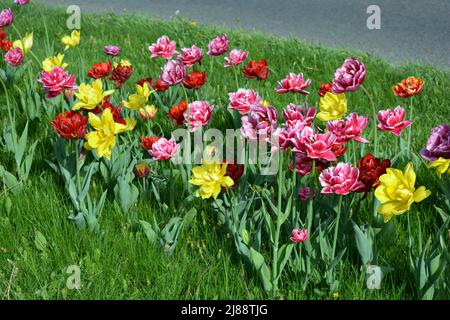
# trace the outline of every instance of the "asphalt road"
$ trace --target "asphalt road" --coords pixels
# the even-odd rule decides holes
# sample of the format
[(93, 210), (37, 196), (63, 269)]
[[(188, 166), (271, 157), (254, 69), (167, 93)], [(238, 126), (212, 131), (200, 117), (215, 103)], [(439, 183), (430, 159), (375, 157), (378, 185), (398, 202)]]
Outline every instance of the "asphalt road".
[[(277, 0), (222, 0), (218, 1), (204, 0), (41, 0), (46, 3), (67, 5), (72, 4), (80, 5), (81, 10), (100, 12), (113, 10), (118, 13), (135, 12), (168, 19), (174, 15), (177, 10), (182, 15), (202, 23), (262, 31), (279, 36), (293, 36), (305, 41), (320, 43), (326, 46), (338, 48), (349, 48), (367, 51), (394, 63), (410, 61), (428, 63), (448, 70), (450, 66), (450, 0)], [(366, 12), (369, 5), (378, 5), (381, 10), (381, 30), (369, 30), (366, 23), (369, 16)]]

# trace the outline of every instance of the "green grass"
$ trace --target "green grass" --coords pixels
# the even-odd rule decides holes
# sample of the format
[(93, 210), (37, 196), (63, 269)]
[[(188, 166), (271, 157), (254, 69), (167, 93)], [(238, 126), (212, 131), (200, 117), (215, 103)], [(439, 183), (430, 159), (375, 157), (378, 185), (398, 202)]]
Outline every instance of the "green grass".
[[(123, 215), (110, 194), (101, 219), (101, 235), (95, 235), (78, 229), (67, 217), (71, 206), (60, 179), (53, 174), (45, 162), (52, 150), (53, 131), (49, 129), (47, 113), (42, 110), (42, 122), (31, 123), (31, 138), (40, 140), (28, 184), (17, 194), (2, 192), (0, 198), (0, 298), (21, 299), (37, 298), (42, 299), (182, 299), (261, 299), (267, 297), (255, 276), (244, 271), (231, 240), (224, 232), (214, 217), (204, 212), (197, 216), (192, 227), (181, 235), (174, 255), (168, 256), (160, 248), (150, 245), (144, 234)], [(294, 39), (281, 39), (261, 34), (203, 26), (194, 26), (186, 20), (163, 21), (139, 16), (98, 15), (82, 13), (82, 45), (68, 51), (65, 58), (70, 73), (77, 75), (77, 83), (87, 81), (87, 70), (94, 63), (106, 60), (101, 49), (108, 43), (122, 46), (122, 57), (129, 59), (135, 67), (134, 73), (123, 91), (132, 91), (135, 80), (151, 76), (157, 78), (162, 62), (149, 59), (148, 45), (164, 34), (177, 41), (177, 48), (195, 45), (206, 48), (210, 39), (220, 32), (227, 32), (231, 47), (249, 50), (251, 59), (267, 58), (271, 72), (269, 79), (262, 83), (239, 78), (239, 87), (252, 87), (280, 110), (293, 100), (291, 95), (277, 95), (274, 91), (277, 82), (288, 72), (302, 72), (313, 81), (309, 103), (318, 105), (319, 97), (316, 92), (322, 82), (330, 82), (336, 68), (350, 55), (355, 55), (366, 64), (368, 72), (364, 85), (373, 96), (378, 109), (404, 105), (405, 101), (392, 95), (391, 86), (412, 74), (425, 80), (424, 93), (414, 98), (416, 121), (413, 132), (413, 147), (416, 152), (425, 144), (431, 128), (448, 120), (450, 95), (449, 74), (427, 66), (415, 65), (393, 66), (367, 53), (328, 49), (303, 43)], [(339, 266), (340, 296), (344, 299), (415, 299), (413, 276), (409, 268), (406, 217), (402, 216), (395, 221), (396, 234), (380, 244), (379, 253), (385, 265), (391, 266), (396, 270), (387, 276), (380, 291), (367, 291), (364, 276), (357, 258), (348, 258)], [(34, 53), (40, 60), (63, 50), (58, 40), (68, 32), (65, 23), (67, 16), (63, 10), (43, 7), (37, 12), (34, 6), (15, 7), (15, 24), (22, 35), (27, 31), (34, 31)], [(228, 93), (236, 90), (233, 71), (221, 67), (223, 59), (206, 59), (203, 69), (207, 71), (209, 81), (198, 93), (202, 100), (209, 100), (221, 109), (227, 107)], [(281, 282), (281, 294), (288, 299), (327, 299), (326, 288), (308, 288), (305, 293), (299, 289), (301, 284), (294, 274), (285, 273)], [(435, 235), (440, 225), (440, 220), (430, 206), (437, 198), (433, 198), (410, 213), (413, 225), (420, 215), (424, 238)], [(159, 221), (166, 221), (169, 217), (161, 216), (158, 203), (141, 200), (133, 211), (137, 217), (149, 221), (152, 215), (157, 215)], [(360, 91), (347, 95), (349, 110), (371, 115), (370, 100)], [(66, 270), (69, 265), (80, 265), (82, 287), (80, 291), (66, 289)], [(437, 192), (437, 181), (423, 165), (418, 171), (418, 184)], [(15, 107), (18, 126), (21, 131), (26, 119), (18, 107), (19, 91), (13, 88), (7, 91)], [(15, 84), (21, 89), (38, 78), (39, 67), (34, 60), (33, 73), (27, 74)], [(7, 122), (5, 94), (0, 90), (0, 121), (2, 129)], [(388, 154), (394, 138), (381, 133), (381, 155)], [(12, 170), (12, 158), (0, 148), (0, 163)], [(39, 231), (44, 236), (48, 244), (43, 248), (34, 242)], [(223, 128), (224, 124), (216, 117), (211, 125)], [(371, 126), (366, 129), (366, 136), (371, 139)], [(360, 219), (364, 219), (366, 209), (363, 204)], [(8, 32), (17, 37), (10, 27)], [(9, 200), (13, 205), (7, 210)], [(158, 119), (164, 117), (161, 111)]]

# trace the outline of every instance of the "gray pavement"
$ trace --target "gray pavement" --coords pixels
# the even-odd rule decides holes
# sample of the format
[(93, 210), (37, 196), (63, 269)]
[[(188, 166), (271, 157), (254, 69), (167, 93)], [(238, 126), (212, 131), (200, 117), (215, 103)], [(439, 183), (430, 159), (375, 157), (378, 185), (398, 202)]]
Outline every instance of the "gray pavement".
[[(395, 63), (401, 63), (409, 61), (427, 63), (448, 70), (450, 65), (450, 0), (277, 0), (222, 0), (218, 1), (206, 0), (55, 0), (41, 0), (46, 3), (67, 5), (78, 4), (82, 10), (98, 12), (103, 12), (112, 10), (118, 13), (133, 12), (169, 19), (178, 10), (180, 14), (204, 24), (241, 28), (261, 31), (279, 36), (292, 36), (308, 42), (320, 43), (326, 46), (338, 48), (348, 48), (366, 51)], [(369, 16), (366, 12), (368, 5), (378, 5), (381, 10), (381, 30), (369, 30), (365, 24)]]

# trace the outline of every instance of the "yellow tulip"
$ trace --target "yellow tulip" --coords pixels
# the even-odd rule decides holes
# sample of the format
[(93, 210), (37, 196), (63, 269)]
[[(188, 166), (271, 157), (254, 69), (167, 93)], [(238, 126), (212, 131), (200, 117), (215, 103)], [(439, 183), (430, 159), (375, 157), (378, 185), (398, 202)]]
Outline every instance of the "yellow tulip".
[(136, 94), (133, 94), (128, 97), (128, 101), (123, 100), (123, 105), (127, 108), (134, 110), (138, 110), (146, 105), (149, 97), (154, 91), (150, 91), (147, 82), (142, 85), (144, 86), (136, 85)]
[(343, 118), (347, 111), (347, 101), (345, 96), (343, 93), (339, 94), (335, 94), (328, 92), (320, 100), (320, 111), (317, 115), (317, 117), (320, 121), (324, 121), (337, 120)]
[(103, 87), (101, 79), (97, 79), (91, 84), (93, 85), (83, 83), (81, 84), (75, 94), (79, 101), (73, 105), (73, 110), (78, 110), (82, 108), (85, 109), (91, 110), (97, 107), (103, 100), (107, 96), (111, 95), (115, 91), (113, 90), (103, 91)]
[(86, 134), (85, 139), (87, 140), (84, 145), (86, 149), (91, 150), (95, 150), (99, 158), (104, 157), (110, 160), (112, 153), (112, 151), (116, 143), (116, 139), (115, 135), (122, 132), (126, 131), (126, 125), (120, 124), (115, 122), (112, 114), (110, 109), (105, 109), (102, 113), (100, 117), (92, 113), (89, 113), (89, 118), (88, 122), (95, 130)]
[(55, 67), (59, 67), (63, 69), (67, 67), (68, 64), (67, 63), (63, 63), (64, 55), (65, 54), (58, 54), (55, 56), (47, 58), (42, 62), (42, 66), (43, 70), (47, 72), (51, 72), (54, 66)]
[(409, 210), (411, 206), (414, 202), (420, 202), (429, 196), (432, 193), (423, 186), (415, 189), (416, 174), (411, 163), (409, 163), (403, 172), (397, 169), (389, 168), (386, 170), (386, 174), (381, 175), (379, 179), (380, 184), (375, 191), (376, 198), (381, 202), (381, 206), (378, 208), (378, 212), (384, 216), (384, 221), (387, 222), (395, 215), (399, 215)]
[(212, 196), (215, 200), (220, 192), (222, 187), (230, 187), (234, 185), (234, 182), (232, 178), (226, 175), (226, 169), (227, 165), (218, 163), (204, 163), (200, 166), (194, 167), (192, 170), (193, 176), (189, 182), (194, 185), (201, 186), (196, 192), (196, 196), (206, 200)]
[(132, 66), (132, 64), (128, 61), (130, 60), (122, 59), (121, 59), (119, 63), (115, 62), (114, 61), (113, 65), (115, 69), (118, 65), (124, 66), (122, 67)]
[(80, 31), (76, 30), (73, 30), (71, 34), (66, 36), (62, 37), (61, 41), (65, 46), (65, 50), (78, 46), (80, 42)]
[(20, 40), (17, 40), (13, 42), (13, 48), (20, 48), (24, 54), (31, 50), (31, 49), (33, 45), (33, 32), (25, 34), (25, 37)]
[(429, 166), (431, 168), (436, 168), (436, 171), (439, 177), (447, 171), (448, 174), (450, 174), (450, 159), (446, 159), (442, 157), (439, 157), (438, 159), (432, 162)]
[(259, 102), (262, 106), (266, 107), (270, 106), (270, 102), (269, 102), (266, 100), (260, 100), (260, 102)]
[(153, 105), (147, 105), (139, 109), (139, 113), (141, 117), (144, 121), (153, 120), (156, 115), (158, 109)]

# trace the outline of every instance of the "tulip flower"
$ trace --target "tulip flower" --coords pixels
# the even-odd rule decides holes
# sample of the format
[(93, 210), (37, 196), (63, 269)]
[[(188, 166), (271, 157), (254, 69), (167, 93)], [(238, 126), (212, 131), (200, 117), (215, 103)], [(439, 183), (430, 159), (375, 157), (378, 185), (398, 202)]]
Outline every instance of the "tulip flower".
[(332, 92), (335, 94), (338, 94), (350, 91), (356, 91), (363, 82), (365, 78), (366, 74), (366, 69), (365, 65), (353, 57), (346, 59), (341, 67), (337, 69), (334, 76)]
[(179, 60), (181, 60), (186, 67), (190, 67), (194, 66), (194, 64), (198, 62), (200, 64), (203, 57), (203, 50), (200, 48), (194, 45), (193, 44), (191, 48), (185, 48), (181, 49), (181, 55), (179, 56)]
[(133, 67), (129, 61), (127, 60), (122, 59), (119, 63), (114, 63), (114, 67), (112, 71), (110, 80), (114, 81), (116, 85), (117, 88), (121, 88), (124, 84), (131, 76), (133, 73)]
[(153, 144), (157, 142), (160, 138), (159, 136), (153, 137), (150, 136), (146, 137), (142, 136), (141, 139), (141, 148), (148, 152), (152, 149)]
[(392, 88), (393, 93), (397, 96), (402, 98), (406, 98), (411, 97), (418, 94), (422, 92), (424, 82), (420, 79), (413, 77), (408, 77), (407, 79), (403, 80)]
[(224, 35), (219, 35), (215, 38), (209, 42), (208, 46), (208, 50), (207, 54), (210, 56), (218, 56), (223, 54), (228, 51), (229, 45), (228, 39), (226, 34), (222, 34)]
[(318, 92), (318, 93), (320, 97), (324, 97), (327, 92), (332, 92), (333, 83), (322, 83)]
[(141, 117), (141, 119), (145, 121), (152, 120), (153, 120), (156, 115), (158, 109), (153, 105), (147, 105), (139, 109), (139, 113)]
[(306, 241), (308, 238), (308, 233), (307, 229), (303, 229), (299, 230), (300, 229), (295, 229), (292, 231), (292, 235), (294, 236), (290, 237), (290, 239), (291, 241), (297, 243)]
[(17, 67), (21, 65), (23, 63), (24, 59), (24, 55), (21, 49), (20, 48), (16, 48), (8, 51), (6, 53), (4, 57), (5, 62), (6, 62), (13, 67)]
[(430, 163), (429, 166), (431, 168), (436, 168), (436, 171), (439, 177), (446, 172), (449, 174), (450, 174), (450, 159), (446, 159), (442, 157), (439, 157), (438, 159)]
[(317, 118), (321, 121), (339, 120), (346, 114), (347, 110), (347, 101), (343, 93), (340, 94), (326, 93), (325, 96), (320, 99), (320, 103), (319, 105), (320, 111), (317, 115)]
[(305, 80), (303, 74), (303, 73), (298, 74), (290, 73), (284, 79), (278, 82), (278, 87), (276, 90), (277, 93), (287, 93), (289, 92), (294, 93), (309, 94), (309, 92), (305, 90), (309, 87), (311, 83), (311, 79)]
[(164, 66), (161, 73), (160, 78), (163, 84), (169, 86), (174, 86), (180, 83), (185, 79), (186, 75), (186, 68), (184, 64), (179, 60), (169, 60)]
[(311, 126), (314, 119), (316, 115), (316, 107), (310, 107), (306, 101), (304, 106), (298, 105), (291, 103), (283, 110), (283, 117), (285, 121), (287, 126), (290, 127), (294, 126), (297, 122), (301, 122), (307, 126)]
[(435, 161), (441, 157), (446, 159), (450, 159), (450, 125), (446, 124), (442, 124), (435, 128), (433, 128), (430, 136), (428, 139), (426, 147), (421, 150), (420, 153), (423, 158), (429, 161)]
[(72, 111), (67, 111), (63, 114), (58, 114), (55, 119), (51, 123), (52, 126), (62, 138), (67, 139), (79, 139), (84, 138), (87, 130), (87, 125), (88, 119), (80, 113)]
[(94, 64), (89, 70), (88, 73), (88, 77), (95, 79), (101, 79), (111, 74), (112, 72), (112, 66), (111, 62), (107, 61), (109, 62), (103, 62)]
[(88, 84), (82, 83), (78, 88), (75, 94), (79, 101), (75, 103), (72, 109), (75, 110), (84, 109), (91, 110), (96, 108), (100, 104), (101, 104), (105, 97), (110, 96), (115, 90), (111, 90), (103, 91), (103, 85), (101, 80), (97, 79), (92, 82), (92, 84)]
[(33, 45), (33, 32), (29, 33), (26, 33), (25, 37), (20, 40), (17, 40), (13, 42), (13, 48), (20, 48), (24, 54), (25, 54), (30, 51)]
[(220, 192), (222, 187), (229, 188), (233, 186), (234, 182), (232, 178), (226, 175), (227, 168), (227, 164), (209, 163), (204, 163), (200, 166), (194, 167), (192, 170), (192, 177), (188, 182), (192, 184), (200, 187), (196, 192), (196, 196), (205, 199), (212, 197), (215, 199), (217, 198)]
[(46, 93), (46, 97), (49, 99), (53, 98), (61, 94), (65, 90), (74, 90), (78, 88), (75, 85), (75, 75), (70, 75), (63, 69), (59, 67), (53, 67), (51, 72), (43, 71), (40, 78), (37, 80), (43, 85), (43, 89)]
[(86, 150), (95, 150), (99, 158), (104, 157), (110, 160), (112, 153), (112, 151), (116, 143), (116, 134), (126, 131), (127, 126), (122, 124), (116, 123), (113, 118), (113, 116), (110, 109), (105, 109), (102, 113), (100, 117), (97, 116), (91, 112), (89, 114), (89, 118), (88, 122), (94, 129), (94, 131), (87, 133), (85, 137), (86, 140), (85, 145)]
[(365, 128), (367, 126), (368, 118), (363, 116), (359, 116), (356, 112), (349, 115), (343, 120), (339, 120), (329, 121), (327, 124), (327, 130), (335, 135), (337, 144), (343, 144), (351, 140), (354, 140), (363, 143), (369, 143), (369, 141), (361, 137), (362, 132)]
[(104, 47), (104, 53), (109, 56), (118, 56), (120, 54), (121, 50), (120, 46), (108, 45)]
[(397, 136), (400, 136), (401, 132), (412, 124), (412, 121), (408, 120), (404, 120), (406, 113), (402, 107), (398, 106), (393, 110), (389, 109), (378, 111), (377, 118), (379, 122), (378, 127), (379, 130), (388, 131), (392, 133)]
[(167, 117), (174, 120), (173, 123), (175, 125), (182, 125), (184, 121), (184, 114), (187, 109), (187, 105), (185, 100), (181, 100), (178, 105), (174, 105), (169, 111), (167, 115)]
[(210, 104), (206, 101), (195, 101), (188, 104), (189, 115), (187, 111), (184, 112), (184, 124), (189, 124), (189, 128), (192, 132), (196, 131), (202, 127), (206, 126), (210, 121), (214, 107), (214, 106)]
[(202, 72), (198, 71), (194, 71), (190, 73), (186, 75), (186, 77), (182, 82), (184, 87), (188, 89), (198, 89), (204, 85), (206, 83), (207, 79), (206, 72), (204, 71)]
[(255, 106), (261, 102), (261, 98), (256, 92), (251, 89), (240, 89), (236, 92), (228, 93), (229, 97), (230, 105), (227, 107), (230, 109), (234, 109), (238, 111), (242, 115), (247, 114), (253, 106)]
[(80, 35), (80, 31), (76, 30), (73, 30), (70, 35), (65, 35), (67, 36), (62, 37), (61, 41), (64, 46), (65, 44), (65, 50), (68, 50), (69, 48), (73, 48), (79, 45), (81, 36)]
[(168, 160), (176, 156), (177, 153), (181, 147), (173, 138), (169, 139), (163, 138), (161, 138), (152, 144), (152, 148), (149, 152), (153, 159), (158, 161), (167, 160)]
[(319, 181), (323, 188), (321, 192), (323, 194), (331, 194), (346, 195), (351, 192), (356, 191), (365, 186), (358, 180), (359, 176), (359, 170), (355, 168), (349, 163), (341, 163), (336, 164), (336, 167), (331, 167), (323, 170), (319, 177)]
[(416, 176), (412, 164), (408, 163), (404, 171), (405, 172), (392, 168), (387, 168), (386, 173), (379, 178), (380, 184), (375, 191), (376, 198), (381, 202), (381, 206), (378, 208), (378, 212), (382, 214), (384, 218), (384, 222), (388, 222), (395, 215), (399, 215), (409, 210), (411, 206), (414, 202), (421, 202), (432, 193), (423, 186), (416, 189), (415, 186)]
[(225, 57), (225, 62), (226, 62), (224, 66), (226, 68), (236, 66), (244, 62), (248, 55), (248, 52), (247, 52), (243, 50), (233, 49), (230, 53), (229, 57)]
[(135, 165), (134, 169), (135, 173), (138, 178), (143, 178), (147, 177), (150, 171), (150, 166), (144, 161), (141, 162)]
[(68, 64), (63, 62), (64, 56), (64, 54), (57, 54), (56, 56), (50, 57), (45, 59), (42, 63), (42, 67), (44, 71), (49, 72), (54, 68), (52, 67), (58, 67), (64, 69), (68, 66)]
[(7, 8), (0, 11), (0, 26), (1, 28), (10, 26), (13, 22), (14, 18), (14, 14), (12, 10), (9, 8)]
[(143, 83), (145, 84), (142, 86), (136, 85), (136, 93), (132, 94), (128, 97), (128, 101), (123, 100), (123, 105), (127, 108), (134, 110), (138, 110), (146, 105), (150, 96), (154, 91), (150, 91), (149, 87), (147, 83)]
[(251, 79), (252, 79), (256, 78), (260, 80), (264, 80), (267, 79), (269, 72), (267, 61), (264, 59), (262, 59), (258, 61), (253, 60), (248, 63), (246, 67), (242, 70), (246, 78)]
[(176, 42), (171, 40), (165, 35), (157, 39), (157, 42), (150, 45), (148, 49), (151, 53), (151, 58), (163, 57), (165, 59), (171, 59), (173, 55), (179, 54), (180, 53), (175, 50), (176, 48)]

